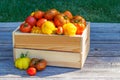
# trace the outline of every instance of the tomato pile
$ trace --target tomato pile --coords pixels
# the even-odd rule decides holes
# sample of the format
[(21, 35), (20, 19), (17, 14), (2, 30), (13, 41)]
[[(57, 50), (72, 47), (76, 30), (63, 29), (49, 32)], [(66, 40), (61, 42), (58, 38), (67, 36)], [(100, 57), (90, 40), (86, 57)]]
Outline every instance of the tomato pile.
[(47, 64), (47, 61), (44, 59), (32, 58), (32, 59), (27, 56), (27, 52), (26, 54), (22, 53), (21, 52), (21, 56), (15, 60), (15, 64), (14, 64), (16, 68), (20, 69), (21, 70), (26, 70), (26, 73), (31, 76), (32, 76), (36, 75), (37, 71), (42, 71), (46, 68)]
[(19, 30), (22, 32), (26, 33), (30, 33), (45, 34), (52, 34), (67, 35), (81, 35), (83, 32), (86, 26), (86, 21), (82, 16), (78, 15), (73, 16), (73, 14), (68, 10), (67, 10), (63, 12), (61, 12), (55, 9), (50, 9), (46, 11), (38, 10), (31, 13), (20, 26)]

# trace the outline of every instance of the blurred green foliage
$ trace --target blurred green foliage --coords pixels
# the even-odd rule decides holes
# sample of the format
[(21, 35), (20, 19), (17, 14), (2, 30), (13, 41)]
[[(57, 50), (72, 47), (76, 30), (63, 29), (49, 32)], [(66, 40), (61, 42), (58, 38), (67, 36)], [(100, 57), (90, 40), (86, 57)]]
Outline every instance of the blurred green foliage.
[(63, 12), (66, 10), (70, 10), (73, 14), (74, 15), (80, 15), (84, 17), (87, 21), (94, 22), (120, 22), (120, 0), (0, 0), (0, 22), (5, 22), (5, 21), (9, 22), (13, 22), (22, 21), (29, 15), (30, 15), (30, 13), (36, 9), (39, 9), (45, 11), (52, 8), (55, 8), (60, 11)]

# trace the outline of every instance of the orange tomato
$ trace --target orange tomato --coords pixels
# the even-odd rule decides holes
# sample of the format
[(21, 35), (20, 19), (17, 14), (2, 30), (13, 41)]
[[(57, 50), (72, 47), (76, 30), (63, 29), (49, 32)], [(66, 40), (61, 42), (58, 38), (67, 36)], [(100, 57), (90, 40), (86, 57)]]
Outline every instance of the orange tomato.
[(48, 20), (44, 18), (42, 18), (38, 20), (36, 24), (37, 26), (41, 28), (42, 24)]
[(83, 24), (74, 24), (77, 28), (76, 34), (78, 35), (82, 35), (83, 32), (85, 28), (85, 25)]
[(54, 24), (58, 27), (58, 26), (62, 26), (67, 23), (70, 22), (69, 18), (64, 14), (59, 14), (55, 16), (54, 20)]
[(64, 27), (59, 26), (56, 31), (56, 33), (60, 35), (64, 33), (63, 28)]
[(68, 16), (69, 19), (72, 19), (73, 17), (72, 13), (69, 11), (67, 10), (63, 13), (67, 16)]
[(37, 19), (39, 19), (43, 17), (44, 13), (45, 12), (39, 10), (34, 12), (34, 17)]
[(51, 20), (58, 14), (60, 14), (58, 13), (60, 12), (55, 9), (51, 9), (47, 11), (46, 10), (44, 17), (46, 19)]

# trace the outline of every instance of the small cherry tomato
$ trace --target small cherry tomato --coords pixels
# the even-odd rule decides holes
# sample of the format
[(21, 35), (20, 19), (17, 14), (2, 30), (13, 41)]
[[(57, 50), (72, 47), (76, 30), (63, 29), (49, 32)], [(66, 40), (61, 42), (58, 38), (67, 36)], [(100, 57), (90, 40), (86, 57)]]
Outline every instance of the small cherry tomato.
[(56, 33), (60, 35), (64, 33), (63, 28), (64, 27), (59, 26), (56, 31)]
[(26, 72), (28, 75), (32, 76), (36, 75), (37, 70), (35, 69), (37, 68), (31, 67), (27, 69)]

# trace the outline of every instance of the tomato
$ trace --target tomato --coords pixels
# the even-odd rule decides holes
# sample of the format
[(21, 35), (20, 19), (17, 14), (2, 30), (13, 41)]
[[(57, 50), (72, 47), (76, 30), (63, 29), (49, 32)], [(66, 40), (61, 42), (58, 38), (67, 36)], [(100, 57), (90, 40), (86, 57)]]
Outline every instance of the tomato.
[(45, 18), (49, 20), (51, 20), (58, 14), (60, 14), (58, 13), (60, 12), (55, 9), (51, 9), (47, 11), (46, 10), (44, 17)]
[(59, 35), (64, 33), (63, 28), (64, 27), (59, 26), (56, 31), (57, 35), (58, 33)]
[(26, 71), (28, 75), (33, 76), (35, 75), (37, 71), (36, 68), (32, 67), (31, 67), (26, 70)]
[(28, 16), (25, 20), (25, 22), (31, 24), (29, 25), (34, 26), (36, 24), (37, 20), (32, 16)]
[(27, 33), (31, 31), (32, 27), (30, 24), (26, 23), (22, 23), (20, 26), (20, 28), (19, 28), (21, 32)]
[(21, 57), (16, 59), (15, 62), (15, 67), (22, 70), (23, 69), (27, 69), (29, 66), (30, 60), (29, 56), (28, 58), (26, 54), (21, 54)]
[(32, 58), (30, 62), (30, 66), (29, 64), (30, 67), (35, 67), (35, 66), (39, 60), (38, 58)]
[(75, 15), (71, 21), (73, 23), (83, 23), (86, 27), (86, 20), (82, 17), (78, 15), (76, 17)]
[(70, 22), (69, 18), (64, 14), (59, 14), (55, 16), (54, 20), (54, 24), (58, 27), (58, 26), (62, 26), (67, 23)]
[(41, 71), (45, 69), (47, 65), (47, 61), (44, 59), (40, 59), (38, 63), (36, 65), (36, 69), (39, 71)]
[(68, 16), (69, 19), (72, 19), (73, 17), (72, 13), (69, 11), (67, 10), (63, 13), (67, 16)]
[(71, 22), (77, 27), (77, 31), (76, 34), (80, 34), (80, 36), (83, 32), (86, 26), (86, 21), (83, 17), (79, 16), (74, 16), (72, 20), (71, 18)]
[(43, 17), (44, 13), (45, 12), (39, 10), (34, 12), (34, 17), (37, 19), (41, 19)]
[(44, 18), (42, 18), (38, 20), (36, 24), (37, 26), (41, 28), (41, 25), (48, 20)]
[(72, 36), (76, 35), (77, 28), (76, 27), (73, 23), (68, 23), (63, 25), (64, 33), (65, 35)]
[(77, 28), (76, 34), (81, 35), (83, 32), (85, 28), (85, 26), (82, 22), (81, 24), (75, 24), (75, 25)]
[(45, 34), (50, 34), (48, 35), (55, 33), (56, 29), (56, 28), (53, 22), (49, 21), (47, 21), (43, 23), (41, 27), (42, 33)]

